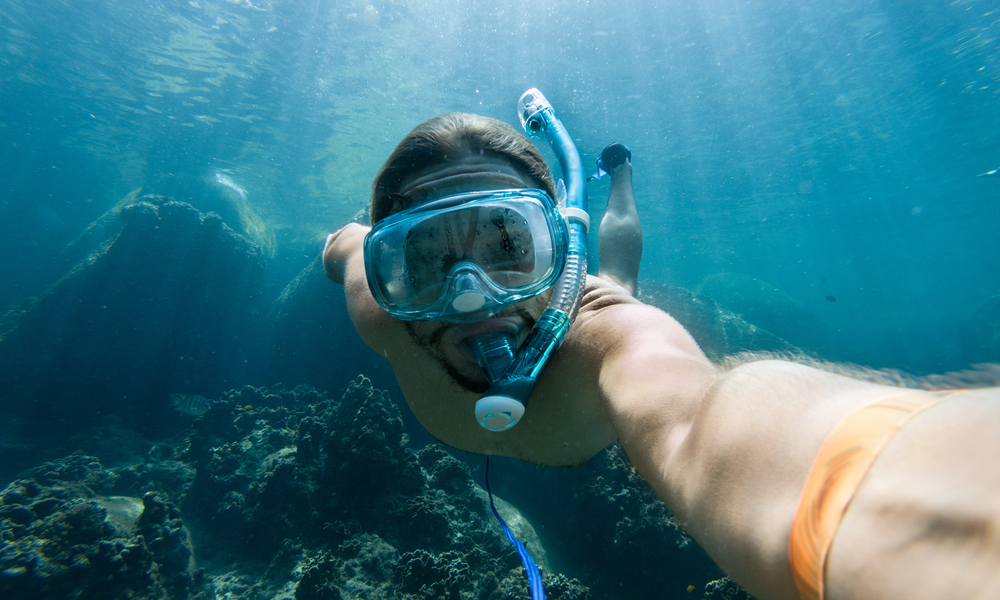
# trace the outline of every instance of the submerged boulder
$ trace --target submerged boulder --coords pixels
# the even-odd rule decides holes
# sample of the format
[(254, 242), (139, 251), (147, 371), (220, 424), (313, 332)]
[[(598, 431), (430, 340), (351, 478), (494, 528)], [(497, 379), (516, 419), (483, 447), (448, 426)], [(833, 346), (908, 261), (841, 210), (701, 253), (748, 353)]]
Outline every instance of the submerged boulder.
[(804, 354), (800, 349), (766, 329), (762, 328), (716, 302), (713, 298), (681, 288), (652, 282), (643, 282), (640, 299), (667, 312), (685, 327), (708, 357), (714, 361), (742, 352), (771, 352), (793, 354)]
[(146, 196), (120, 210), (126, 226), (48, 290), (4, 318), (0, 340), (0, 387), (4, 388), (6, 418), (23, 417), (43, 435), (58, 439), (79, 425), (109, 411), (120, 416), (131, 426), (154, 428), (177, 417), (167, 402), (170, 392), (192, 392), (209, 395), (232, 387), (244, 371), (248, 332), (253, 332), (260, 311), (265, 265), (261, 249), (235, 233), (214, 213), (202, 214), (189, 205), (158, 196)]
[(1000, 363), (1000, 293), (981, 302), (972, 312), (962, 332), (962, 343), (965, 357), (969, 363)]
[(322, 389), (339, 389), (345, 378), (363, 372), (373, 379), (386, 380), (392, 377), (388, 364), (362, 342), (348, 316), (344, 288), (327, 278), (317, 250), (317, 256), (288, 284), (271, 304), (264, 329), (269, 337), (254, 358), (256, 375), (250, 383), (269, 385), (277, 381), (303, 383)]
[(741, 273), (725, 272), (710, 275), (701, 280), (693, 290), (698, 296), (710, 298), (747, 321), (799, 346), (815, 348), (821, 337), (818, 333), (820, 321), (804, 307), (800, 302), (769, 282)]
[(5, 600), (31, 600), (91, 597), (185, 600), (189, 598), (208, 598), (205, 575), (194, 563), (190, 538), (176, 507), (153, 492), (146, 493), (143, 498), (101, 495), (114, 487), (115, 474), (107, 470), (92, 456), (71, 456), (33, 469), (0, 492), (0, 593)]

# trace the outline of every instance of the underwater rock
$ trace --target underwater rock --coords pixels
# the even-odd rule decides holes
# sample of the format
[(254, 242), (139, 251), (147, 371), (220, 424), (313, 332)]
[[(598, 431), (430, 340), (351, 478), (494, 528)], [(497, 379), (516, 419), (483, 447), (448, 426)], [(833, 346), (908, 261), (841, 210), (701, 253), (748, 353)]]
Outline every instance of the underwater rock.
[[(254, 589), (260, 594), (293, 593), (296, 598), (368, 597), (373, 598), (528, 598), (527, 581), (516, 553), (503, 536), (468, 465), (437, 444), (411, 451), (398, 409), (389, 397), (359, 376), (338, 401), (303, 385), (292, 390), (245, 387), (226, 394), (196, 425), (180, 458), (196, 467), (198, 475), (184, 505), (187, 524), (233, 555), (234, 565), (248, 561), (270, 565)], [(632, 467), (620, 446), (614, 445), (580, 469), (548, 469), (500, 458), (493, 484), (518, 505), (520, 513), (498, 498), (497, 505), (540, 565), (550, 598), (655, 597), (667, 589), (684, 590), (689, 584), (705, 585), (723, 574), (687, 536), (666, 507)], [(389, 555), (395, 563), (388, 580), (383, 564)], [(533, 526), (544, 522), (544, 542)], [(549, 564), (577, 570), (560, 574)]]
[[(473, 479), (482, 476), (439, 444), (413, 450), (395, 402), (360, 376), (336, 399), (305, 385), (290, 389), (245, 386), (227, 393), (191, 425), (191, 433), (176, 453), (168, 444), (153, 444), (137, 463), (107, 468), (91, 456), (72, 455), (29, 470), (0, 494), (0, 586), (33, 582), (24, 589), (36, 592), (46, 585), (62, 594), (72, 576), (96, 595), (143, 598), (226, 597), (236, 600), (265, 597), (406, 599), (441, 598), (493, 600), (528, 597), (527, 579), (519, 558), (491, 513), (484, 490)], [(573, 600), (680, 595), (719, 579), (723, 574), (688, 537), (616, 444), (579, 469), (542, 468), (511, 459), (492, 459), (491, 476), (495, 494), (497, 507), (540, 566), (548, 598)], [(212, 559), (206, 572), (193, 562), (198, 556)], [(111, 436), (129, 437), (119, 427), (100, 430)], [(91, 570), (84, 576), (74, 574), (85, 558)]]
[(964, 353), (968, 363), (1000, 363), (1000, 294), (997, 294), (980, 303), (972, 312), (962, 332), (962, 344)]
[(38, 443), (62, 443), (67, 434), (103, 414), (117, 414), (130, 428), (152, 430), (185, 421), (167, 405), (170, 392), (192, 392), (212, 395), (233, 386), (244, 374), (247, 342), (261, 311), (265, 265), (261, 249), (230, 230), (216, 214), (201, 214), (189, 205), (160, 197), (146, 196), (120, 210), (125, 223), (121, 231), (44, 293), (7, 315), (0, 344), (0, 386), (5, 390), (4, 417), (25, 419), (24, 425), (48, 436)]
[[(590, 472), (576, 488), (573, 497), (562, 509), (573, 515), (577, 523), (588, 523), (586, 535), (592, 553), (599, 553), (602, 568), (593, 582), (586, 581), (593, 588), (612, 590), (616, 587), (630, 597), (652, 597), (663, 594), (662, 589), (679, 590), (694, 582), (705, 582), (723, 575), (698, 545), (692, 541), (664, 503), (633, 467), (620, 444), (616, 443), (593, 459), (584, 469)], [(584, 564), (595, 559), (586, 556), (587, 545), (577, 541), (573, 558)], [(563, 532), (558, 536), (573, 539), (573, 532)]]
[(724, 307), (711, 298), (680, 288), (657, 283), (643, 281), (640, 299), (667, 312), (685, 327), (711, 361), (717, 361), (740, 352), (776, 352), (803, 355), (803, 351), (773, 333), (754, 324)]
[(692, 290), (699, 296), (711, 298), (747, 321), (772, 333), (798, 346), (816, 349), (823, 338), (819, 331), (820, 323), (800, 302), (768, 282), (740, 273), (725, 272), (707, 276)]
[(755, 600), (755, 597), (750, 594), (728, 577), (724, 577), (710, 582), (705, 586), (703, 600)]
[[(334, 283), (326, 277), (317, 248), (317, 257), (286, 286), (272, 304), (267, 320), (268, 343), (262, 352), (253, 358), (257, 362), (253, 372), (258, 374), (251, 383), (271, 384), (276, 381), (289, 381), (311, 385), (321, 389), (337, 389), (342, 386), (345, 376), (353, 376), (362, 372), (373, 379), (394, 380), (387, 363), (364, 344), (347, 316), (347, 307), (343, 286)], [(336, 364), (330, 364), (334, 351), (336, 355)]]
[[(521, 563), (493, 518), (467, 467), (436, 445), (417, 452), (410, 450), (398, 408), (385, 392), (373, 388), (370, 381), (359, 376), (336, 401), (304, 385), (291, 390), (245, 387), (228, 393), (196, 423), (181, 456), (198, 470), (184, 506), (187, 523), (233, 556), (234, 568), (246, 560), (270, 565), (255, 589), (260, 593), (294, 593), (295, 598), (487, 598)], [(565, 585), (587, 588), (564, 577)], [(519, 584), (526, 589), (523, 573)]]
[(31, 470), (0, 493), (0, 594), (5, 600), (92, 597), (183, 600), (191, 597), (206, 598), (203, 573), (194, 565), (190, 540), (175, 506), (148, 492), (140, 502), (139, 498), (100, 495), (93, 490), (112, 487), (116, 475), (104, 469), (93, 457), (71, 456)]

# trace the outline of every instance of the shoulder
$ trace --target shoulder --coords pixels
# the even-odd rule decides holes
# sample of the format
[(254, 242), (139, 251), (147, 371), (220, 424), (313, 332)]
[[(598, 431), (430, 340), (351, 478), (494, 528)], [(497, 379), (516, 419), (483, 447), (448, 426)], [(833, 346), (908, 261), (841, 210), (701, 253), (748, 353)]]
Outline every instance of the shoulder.
[(588, 275), (585, 289), (581, 304), (579, 316), (584, 317), (589, 314), (597, 313), (609, 307), (622, 305), (635, 306), (645, 306), (637, 300), (623, 287), (599, 277)]
[(634, 360), (637, 356), (665, 358), (689, 357), (699, 362), (707, 362), (697, 344), (681, 324), (661, 309), (641, 302), (630, 295), (624, 288), (596, 277), (588, 277), (585, 293), (573, 331), (574, 342), (588, 348), (603, 357), (602, 362), (609, 360)]
[(655, 307), (643, 303), (632, 296), (625, 288), (598, 277), (588, 276), (585, 290), (576, 322), (582, 327), (600, 326), (608, 335), (619, 329), (621, 334), (632, 328), (645, 326), (654, 328), (663, 327), (684, 329), (666, 313)]

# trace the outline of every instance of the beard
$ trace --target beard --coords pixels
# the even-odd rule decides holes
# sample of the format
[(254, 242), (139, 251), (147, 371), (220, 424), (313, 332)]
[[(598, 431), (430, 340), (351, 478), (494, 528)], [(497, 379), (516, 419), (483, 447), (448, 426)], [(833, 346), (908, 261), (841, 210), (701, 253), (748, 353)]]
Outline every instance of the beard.
[[(404, 324), (413, 341), (430, 356), (445, 372), (451, 380), (463, 390), (480, 395), (486, 392), (491, 384), (479, 367), (473, 376), (464, 373), (447, 359), (441, 347), (442, 341), (448, 329), (449, 324), (442, 324), (431, 332), (418, 332), (412, 321), (405, 321)], [(522, 318), (529, 330), (533, 327), (537, 319), (521, 306), (515, 306), (494, 316), (509, 316), (516, 315)]]

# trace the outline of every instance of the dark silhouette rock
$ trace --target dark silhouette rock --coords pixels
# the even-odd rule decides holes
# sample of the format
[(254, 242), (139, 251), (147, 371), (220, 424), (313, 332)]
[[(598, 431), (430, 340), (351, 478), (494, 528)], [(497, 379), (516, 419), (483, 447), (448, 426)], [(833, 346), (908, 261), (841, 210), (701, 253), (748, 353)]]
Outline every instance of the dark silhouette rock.
[(256, 356), (258, 366), (254, 371), (264, 375), (252, 378), (252, 383), (270, 385), (276, 382), (304, 383), (322, 389), (340, 389), (345, 381), (362, 372), (373, 379), (380, 373), (392, 378), (388, 364), (363, 343), (348, 317), (344, 289), (327, 278), (318, 253), (316, 259), (303, 269), (296, 278), (285, 287), (271, 305), (265, 329), (269, 336), (263, 352)]
[(769, 282), (740, 273), (725, 272), (707, 276), (694, 287), (693, 292), (702, 298), (710, 298), (726, 309), (738, 315), (745, 321), (765, 330), (794, 345), (811, 351), (828, 350), (828, 337), (818, 318), (804, 307), (800, 302)]
[(120, 210), (126, 226), (46, 292), (6, 316), (0, 340), (0, 386), (4, 389), (2, 409), (7, 419), (22, 419), (37, 431), (31, 441), (41, 444), (62, 441), (70, 433), (109, 412), (120, 416), (129, 427), (153, 431), (185, 420), (168, 406), (170, 392), (196, 392), (210, 397), (245, 379), (246, 357), (259, 321), (265, 266), (261, 250), (228, 228), (216, 214), (201, 214), (188, 205), (160, 197), (147, 196)]
[(803, 355), (803, 351), (767, 330), (757, 326), (710, 298), (682, 288), (644, 281), (641, 290), (641, 299), (667, 312), (685, 327), (708, 357), (714, 361), (741, 352), (776, 352)]
[(962, 343), (964, 354), (969, 363), (1000, 363), (1000, 294), (991, 297), (976, 306), (962, 332)]

